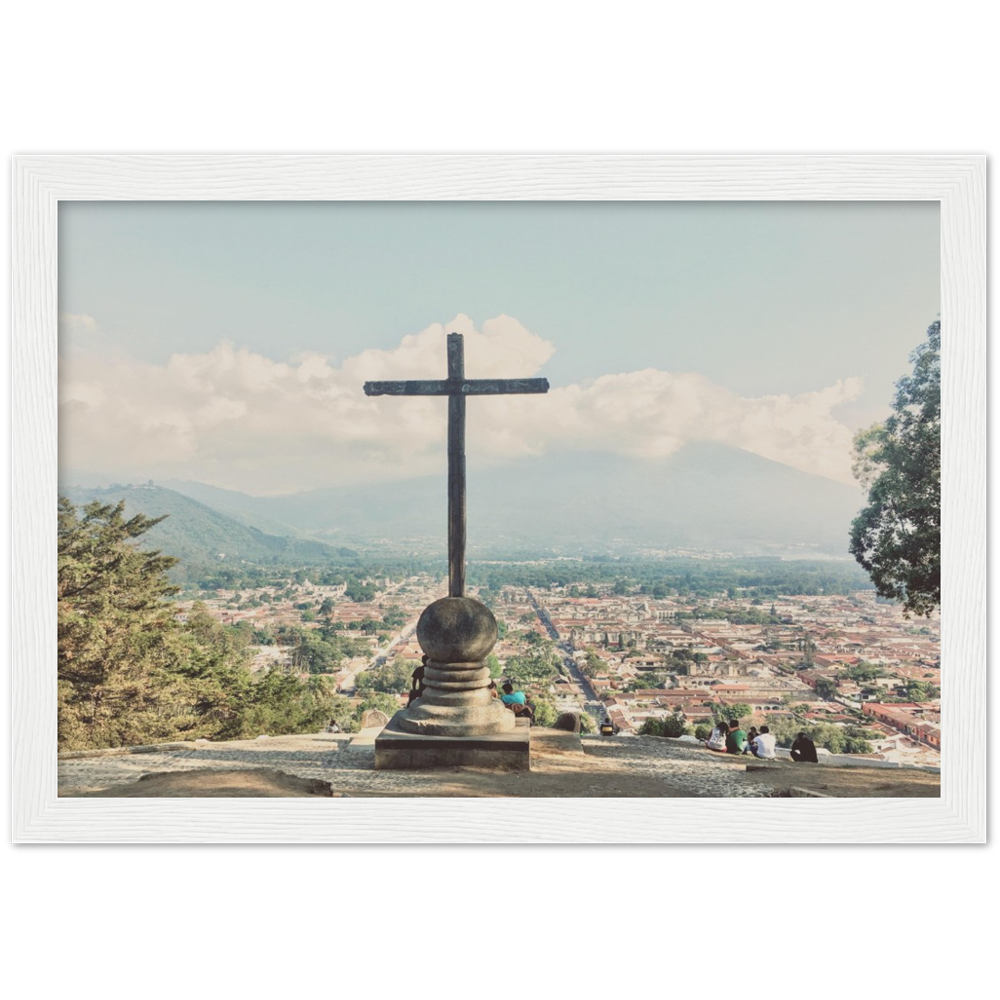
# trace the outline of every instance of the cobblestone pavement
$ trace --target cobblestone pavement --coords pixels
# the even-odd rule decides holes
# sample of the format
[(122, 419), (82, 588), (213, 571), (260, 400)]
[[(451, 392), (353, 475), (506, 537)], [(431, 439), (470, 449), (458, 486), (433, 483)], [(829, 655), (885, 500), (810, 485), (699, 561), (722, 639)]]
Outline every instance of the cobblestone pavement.
[(633, 738), (584, 737), (581, 752), (567, 753), (547, 744), (543, 735), (532, 743), (532, 771), (506, 773), (467, 768), (436, 771), (375, 771), (373, 744), (351, 746), (350, 735), (307, 734), (246, 741), (173, 745), (178, 748), (59, 759), (59, 795), (81, 795), (136, 782), (144, 774), (210, 769), (220, 770), (272, 768), (297, 776), (329, 782), (335, 794), (353, 796), (669, 797), (763, 797), (772, 791), (758, 781), (747, 781), (747, 772), (738, 765), (681, 750), (662, 741)]
[(618, 737), (610, 740), (595, 738), (583, 742), (589, 759), (608, 763), (616, 771), (628, 774), (632, 778), (644, 777), (662, 782), (673, 790), (669, 794), (675, 795), (682, 794), (694, 797), (767, 797), (773, 790), (762, 783), (748, 781), (743, 761), (735, 763), (720, 756), (692, 752), (663, 741), (630, 737)]

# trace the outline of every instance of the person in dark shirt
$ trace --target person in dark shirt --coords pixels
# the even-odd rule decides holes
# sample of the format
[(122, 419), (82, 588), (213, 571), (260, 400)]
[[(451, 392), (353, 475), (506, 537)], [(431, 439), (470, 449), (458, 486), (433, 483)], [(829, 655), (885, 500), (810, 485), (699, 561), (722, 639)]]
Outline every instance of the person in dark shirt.
[(806, 736), (805, 732), (799, 732), (791, 748), (791, 757), (794, 762), (807, 762), (818, 763), (818, 758), (814, 742)]
[(424, 654), (420, 665), (415, 668), (411, 676), (411, 689), (408, 694), (407, 708), (411, 705), (413, 701), (421, 697), (425, 689), (425, 670), (428, 659), (428, 655)]
[(757, 728), (752, 725), (747, 733), (747, 744), (743, 751), (743, 755), (754, 752), (753, 749), (753, 742), (758, 734)]

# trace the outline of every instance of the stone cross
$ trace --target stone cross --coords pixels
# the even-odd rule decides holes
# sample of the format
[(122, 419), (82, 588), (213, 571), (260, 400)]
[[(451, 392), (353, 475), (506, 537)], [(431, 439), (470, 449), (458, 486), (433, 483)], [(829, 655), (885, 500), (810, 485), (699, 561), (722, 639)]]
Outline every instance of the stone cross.
[(450, 333), (447, 338), (448, 378), (444, 380), (371, 381), (364, 383), (364, 391), (368, 396), (387, 395), (408, 396), (445, 395), (449, 397), (448, 425), (448, 519), (449, 597), (464, 597), (465, 582), (466, 511), (465, 396), (532, 393), (546, 393), (550, 387), (546, 378), (498, 379), (466, 379), (464, 368), (464, 343), (462, 334)]

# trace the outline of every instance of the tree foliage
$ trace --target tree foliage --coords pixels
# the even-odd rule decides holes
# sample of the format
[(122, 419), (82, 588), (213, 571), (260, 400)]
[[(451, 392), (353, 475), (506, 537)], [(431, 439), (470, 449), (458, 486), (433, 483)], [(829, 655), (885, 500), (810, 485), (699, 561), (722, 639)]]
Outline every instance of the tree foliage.
[(640, 735), (648, 735), (677, 738), (690, 733), (690, 727), (688, 727), (679, 711), (675, 711), (672, 715), (657, 719), (647, 717), (639, 731)]
[(540, 726), (547, 727), (551, 727), (555, 722), (559, 714), (556, 709), (554, 703), (550, 698), (541, 696), (536, 694), (532, 700), (535, 706), (535, 723)]
[(835, 680), (824, 677), (819, 677), (816, 681), (815, 689), (820, 698), (827, 700), (834, 698), (838, 692), (837, 684)]
[(870, 576), (879, 595), (902, 602), (906, 614), (930, 615), (940, 604), (940, 321), (935, 321), (927, 331), (927, 339), (910, 355), (914, 371), (897, 382), (892, 414), (886, 421), (859, 432), (854, 441), (854, 474), (868, 489), (868, 504), (852, 522), (850, 551)]
[(175, 592), (164, 574), (175, 561), (156, 552), (143, 552), (130, 543), (159, 522), (140, 514), (126, 520), (123, 502), (113, 506), (93, 502), (84, 507), (80, 516), (67, 499), (60, 497), (58, 519), (58, 674), (60, 706), (60, 745), (112, 746), (141, 741), (148, 732), (155, 737), (168, 735), (170, 727), (163, 721), (163, 706), (178, 696), (171, 669), (179, 663), (181, 651), (175, 639), (175, 622), (165, 598)]
[(753, 716), (753, 709), (751, 705), (744, 703), (723, 704), (721, 705), (712, 703), (712, 707), (713, 717), (718, 721), (728, 721), (732, 719), (742, 720)]
[(838, 754), (869, 754), (873, 752), (872, 741), (878, 740), (878, 734), (864, 727), (852, 725), (844, 726), (827, 723), (808, 722), (800, 718), (790, 718), (770, 715), (766, 717), (771, 733), (775, 736), (778, 747), (789, 748), (799, 732), (804, 732), (817, 746)]
[(396, 697), (387, 693), (371, 692), (362, 699), (354, 709), (353, 719), (355, 724), (360, 728), (360, 722), (365, 712), (371, 710), (381, 711), (391, 719), (400, 706)]
[(549, 648), (542, 651), (516, 655), (507, 659), (504, 672), (511, 681), (524, 684), (541, 684), (551, 682), (559, 675), (559, 661)]
[(369, 671), (358, 672), (355, 676), (355, 683), (358, 694), (373, 692), (388, 693), (402, 693), (410, 689), (412, 672), (417, 663), (410, 663), (398, 656), (390, 663)]
[(168, 598), (176, 591), (165, 575), (175, 559), (138, 548), (135, 541), (158, 522), (141, 514), (125, 519), (124, 504), (89, 503), (80, 510), (60, 497), (58, 517), (58, 680), (60, 749), (115, 747), (191, 737), (232, 738), (313, 730), (329, 717), (333, 691), (326, 677), (303, 681), (276, 670), (254, 676), (247, 668), (252, 630), (226, 627), (214, 620), (203, 605), (195, 604), (182, 624)]

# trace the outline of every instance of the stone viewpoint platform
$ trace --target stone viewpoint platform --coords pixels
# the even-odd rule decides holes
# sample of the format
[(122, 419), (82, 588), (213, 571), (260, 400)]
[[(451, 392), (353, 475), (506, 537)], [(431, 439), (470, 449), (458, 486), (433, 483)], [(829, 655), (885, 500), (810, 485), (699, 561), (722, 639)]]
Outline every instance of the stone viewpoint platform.
[(586, 736), (534, 726), (531, 731), (531, 771), (504, 771), (471, 767), (425, 770), (376, 770), (375, 729), (355, 734), (305, 734), (216, 743), (203, 741), (59, 755), (58, 771), (60, 796), (140, 797), (253, 797), (289, 796), (378, 797), (779, 797), (798, 795), (852, 797), (937, 797), (940, 793), (940, 774), (914, 769), (841, 768), (784, 762), (766, 763), (743, 757), (726, 757), (677, 740), (630, 736)]

